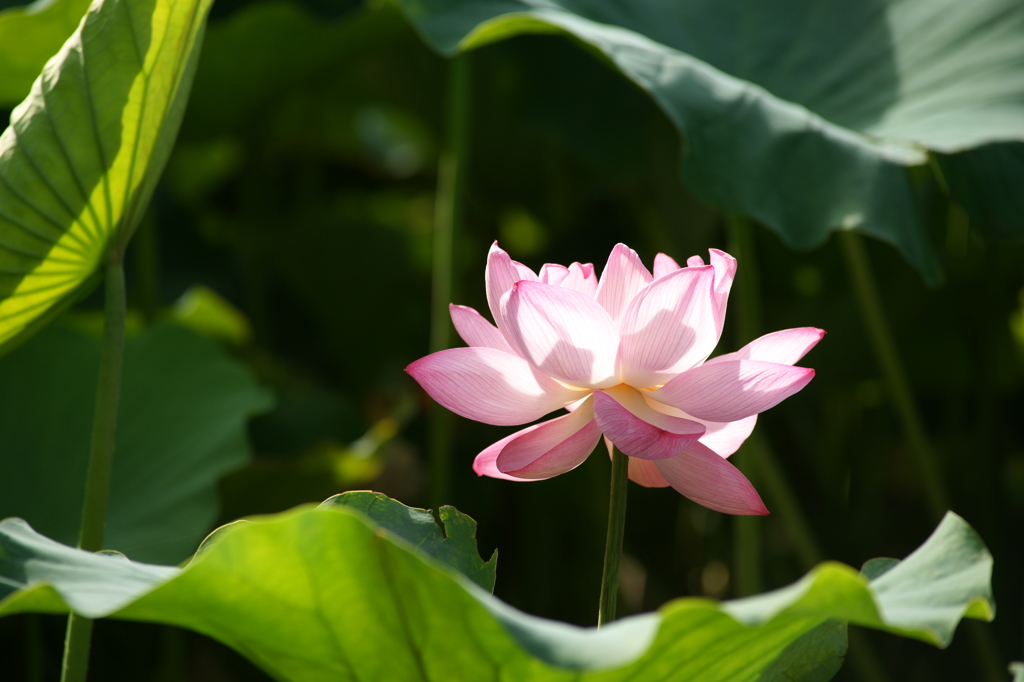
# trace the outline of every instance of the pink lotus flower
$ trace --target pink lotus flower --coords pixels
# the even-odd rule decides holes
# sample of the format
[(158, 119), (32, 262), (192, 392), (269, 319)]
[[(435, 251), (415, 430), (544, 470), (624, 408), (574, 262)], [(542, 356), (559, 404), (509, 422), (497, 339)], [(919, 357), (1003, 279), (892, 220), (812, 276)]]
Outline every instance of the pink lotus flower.
[(723, 251), (710, 250), (710, 266), (695, 255), (684, 269), (664, 253), (656, 255), (653, 276), (633, 251), (621, 243), (614, 248), (599, 281), (592, 264), (543, 265), (539, 276), (495, 245), (489, 252), (485, 278), (489, 305), (497, 328), (471, 308), (452, 304), (450, 309), (455, 328), (469, 347), (440, 351), (416, 361), (406, 369), (435, 400), (458, 415), (493, 425), (521, 425), (563, 407), (570, 413), (526, 428), (493, 444), (478, 455), (473, 466), (477, 474), (517, 481), (546, 479), (576, 468), (592, 453), (602, 434), (629, 457), (629, 479), (648, 487), (670, 486), (695, 502), (723, 513), (768, 514), (753, 486), (727, 459), (751, 433), (758, 414), (803, 388), (814, 377), (814, 369), (793, 367), (825, 334), (814, 328), (788, 329), (763, 336), (736, 352), (707, 359), (719, 341), (737, 261)]

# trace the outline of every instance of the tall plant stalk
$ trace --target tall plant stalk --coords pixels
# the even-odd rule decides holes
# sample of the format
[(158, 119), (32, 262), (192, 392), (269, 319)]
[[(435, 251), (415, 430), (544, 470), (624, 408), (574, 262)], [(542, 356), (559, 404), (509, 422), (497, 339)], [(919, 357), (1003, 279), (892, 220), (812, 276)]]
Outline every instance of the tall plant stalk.
[[(852, 231), (843, 231), (838, 233), (843, 253), (862, 315), (878, 362), (922, 480), (927, 501), (933, 520), (941, 519), (949, 507), (949, 498), (943, 482), (937, 457), (929, 442), (919, 413), (897, 348), (890, 331), (862, 238)], [(1002, 674), (1002, 658), (988, 624), (970, 621), (966, 628), (973, 638), (978, 658), (989, 676), (994, 677)]]
[[(461, 54), (450, 60), (447, 92), (445, 144), (440, 156), (435, 211), (435, 224), (433, 246), (430, 352), (447, 349), (451, 342), (451, 327), (448, 308), (453, 299), (453, 255), (455, 238), (461, 223), (465, 198), (466, 163), (468, 154), (469, 122), (470, 54)], [(435, 508), (449, 502), (450, 487), (451, 413), (436, 409), (430, 414), (429, 433), (430, 486), (428, 498)]]
[[(734, 327), (737, 349), (758, 337), (761, 327), (760, 314), (761, 306), (758, 288), (758, 275), (754, 253), (752, 227), (746, 218), (738, 214), (728, 214), (727, 219), (728, 239), (731, 255), (737, 258), (742, 268), (735, 281), (733, 294), (736, 314)], [(762, 592), (761, 566), (762, 528), (764, 520), (755, 516), (734, 516), (733, 557), (736, 595), (742, 597)], [(753, 485), (757, 487), (756, 465), (749, 460), (758, 455), (745, 445), (731, 457), (733, 464), (742, 470)]]
[[(125, 338), (125, 319), (126, 315), (125, 284), (122, 252), (111, 255), (105, 274), (105, 311), (103, 339), (92, 434), (78, 547), (88, 551), (96, 551), (102, 548), (110, 484), (121, 384)], [(84, 682), (87, 676), (92, 628), (92, 620), (71, 613), (68, 619), (61, 682)]]
[(847, 230), (839, 232), (840, 243), (865, 325), (885, 382), (888, 388), (920, 474), (930, 512), (934, 520), (941, 519), (949, 507), (947, 494), (940, 474), (936, 456), (928, 442), (922, 422), (914, 401), (908, 380), (886, 320), (885, 315), (861, 237), (852, 231)]
[(612, 454), (612, 460), (608, 520), (604, 559), (601, 584), (598, 615), (598, 627), (615, 619), (616, 612), (625, 523), (626, 504), (628, 487), (628, 457), (615, 447)]

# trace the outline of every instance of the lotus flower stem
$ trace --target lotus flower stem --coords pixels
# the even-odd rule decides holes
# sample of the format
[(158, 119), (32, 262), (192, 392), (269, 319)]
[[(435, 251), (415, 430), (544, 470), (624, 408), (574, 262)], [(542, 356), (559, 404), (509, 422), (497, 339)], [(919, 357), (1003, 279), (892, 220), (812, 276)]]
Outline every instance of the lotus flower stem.
[[(433, 249), (430, 349), (433, 353), (450, 347), (452, 325), (449, 318), (449, 304), (453, 299), (453, 247), (455, 236), (462, 218), (465, 190), (466, 164), (468, 146), (470, 58), (467, 53), (455, 57), (450, 61), (446, 116), (446, 142), (440, 157), (435, 212), (435, 225)], [(430, 416), (429, 433), (430, 486), (428, 498), (435, 508), (448, 502), (450, 470), (451, 430), (451, 413), (435, 409)]]
[(861, 237), (853, 232), (848, 230), (839, 232), (839, 238), (858, 302), (885, 382), (888, 387), (921, 476), (930, 512), (937, 519), (941, 518), (949, 507), (948, 498), (940, 474), (935, 454), (928, 441), (897, 349), (888, 326)]
[[(739, 214), (730, 213), (726, 216), (731, 253), (744, 264), (744, 271), (738, 275), (734, 283), (734, 297), (737, 313), (735, 318), (736, 346), (741, 347), (760, 335), (760, 318), (761, 306), (751, 224), (747, 218)], [(736, 596), (747, 596), (762, 592), (762, 582), (760, 570), (763, 520), (754, 517), (738, 516), (734, 518), (733, 558)], [(742, 470), (753, 485), (757, 488), (756, 463), (751, 461), (760, 455), (748, 440), (732, 457), (733, 464)]]
[[(105, 284), (105, 313), (103, 341), (89, 461), (86, 479), (82, 518), (78, 547), (88, 551), (96, 551), (102, 548), (109, 491), (120, 393), (125, 339), (126, 300), (122, 254), (116, 253), (107, 265)], [(83, 682), (87, 676), (92, 625), (92, 620), (71, 613), (68, 620), (61, 680), (65, 682)]]
[(617, 448), (613, 448), (608, 522), (599, 604), (598, 627), (615, 619), (625, 524), (628, 476), (628, 457)]

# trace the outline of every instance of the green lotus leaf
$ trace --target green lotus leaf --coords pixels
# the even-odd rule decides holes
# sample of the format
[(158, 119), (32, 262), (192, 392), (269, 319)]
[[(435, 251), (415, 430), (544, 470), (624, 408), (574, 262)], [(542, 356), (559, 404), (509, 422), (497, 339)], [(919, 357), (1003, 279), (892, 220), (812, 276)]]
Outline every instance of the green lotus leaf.
[(307, 507), (226, 527), (183, 569), (152, 566), (71, 549), (40, 536), (19, 518), (0, 523), (0, 615), (30, 611), (60, 613), (70, 608), (84, 615), (173, 624), (207, 634), (237, 649), (276, 678), (296, 682), (368, 679), (437, 680), (468, 679), (539, 680), (672, 680), (737, 682), (761, 680), (822, 680), (836, 670), (846, 649), (845, 622), (868, 626), (946, 646), (962, 616), (991, 619), (993, 612), (989, 582), (992, 560), (980, 539), (962, 519), (949, 513), (925, 545), (872, 582), (853, 568), (832, 562), (822, 564), (796, 584), (767, 594), (726, 603), (688, 597), (668, 603), (656, 613), (623, 619), (597, 631), (526, 615), (487, 593), (468, 578), (426, 556), (400, 537), (404, 530), (383, 532), (364, 514), (337, 504), (320, 510)]
[[(1024, 141), (1024, 5), (1014, 0), (935, 0), (810, 4), (796, 0), (763, 4), (718, 0), (678, 3), (627, 3), (608, 0), (399, 0), (399, 5), (431, 46), (446, 56), (526, 33), (565, 34), (627, 77), (654, 100), (678, 130), (682, 140), (683, 174), (688, 186), (710, 203), (751, 216), (772, 228), (792, 247), (807, 248), (821, 244), (832, 229), (854, 229), (890, 242), (932, 282), (941, 272), (906, 170), (927, 163), (929, 151), (953, 154), (985, 145)], [(1024, 171), (981, 156), (973, 160), (1011, 186), (1024, 183)], [(1008, 231), (1024, 236), (1024, 219), (1017, 217)]]

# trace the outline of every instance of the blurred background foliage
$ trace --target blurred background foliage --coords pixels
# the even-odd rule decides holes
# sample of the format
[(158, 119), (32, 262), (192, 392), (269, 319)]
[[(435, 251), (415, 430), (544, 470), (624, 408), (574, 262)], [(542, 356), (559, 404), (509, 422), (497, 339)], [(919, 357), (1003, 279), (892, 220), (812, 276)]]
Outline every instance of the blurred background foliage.
[[(250, 462), (221, 479), (218, 523), (316, 501), (347, 489), (375, 489), (411, 505), (428, 506), (427, 417), (436, 407), (401, 370), (428, 350), (435, 185), (444, 126), (445, 60), (429, 49), (394, 6), (330, 0), (219, 0), (213, 10), (191, 99), (175, 151), (129, 255), (129, 296), (142, 328), (159, 317), (214, 340), (277, 398), (250, 394)], [(559, 35), (531, 35), (489, 45), (473, 52), (466, 213), (454, 250), (455, 302), (486, 310), (482, 266), (494, 239), (525, 264), (592, 262), (600, 268), (615, 242), (627, 242), (649, 264), (659, 250), (680, 259), (731, 246), (725, 213), (696, 199), (680, 178), (680, 134), (647, 94), (585, 49)], [(932, 172), (907, 174), (928, 233), (943, 265), (946, 280), (931, 288), (894, 248), (875, 241), (866, 244), (885, 309), (955, 511), (975, 526), (994, 554), (997, 619), (992, 626), (995, 669), (965, 627), (947, 652), (886, 635), (869, 635), (871, 647), (892, 680), (1001, 679), (999, 666), (1024, 654), (1024, 252), (1018, 242), (984, 240), (975, 228), (988, 203), (952, 202)], [(810, 387), (760, 418), (758, 429), (786, 476), (825, 556), (857, 566), (875, 556), (901, 557), (920, 544), (936, 523), (871, 346), (837, 239), (811, 251), (792, 250), (774, 232), (756, 226), (737, 280), (757, 278), (763, 331), (817, 325), (829, 333), (804, 362), (818, 371)], [(449, 503), (478, 520), (481, 551), (500, 550), (496, 595), (530, 613), (587, 625), (595, 621), (607, 499), (608, 461), (595, 456), (569, 475), (527, 485), (476, 477), (470, 467), (474, 454), (511, 431), (455, 418)], [(622, 612), (648, 610), (682, 595), (734, 596), (734, 518), (711, 512), (669, 491), (630, 486)], [(167, 628), (99, 622), (94, 647), (94, 680), (262, 680), (265, 676), (218, 643)], [(64, 620), (18, 617), (0, 621), (0, 650), (14, 679), (55, 680)], [(807, 570), (773, 498), (761, 489), (772, 516), (759, 520), (761, 584), (767, 589), (793, 581)], [(74, 332), (85, 338), (80, 317), (29, 341), (5, 359), (4, 382), (28, 366), (19, 360)], [(995, 162), (980, 165), (992, 177), (967, 174), (947, 181), (1014, 191)], [(3, 441), (4, 471), (17, 471), (26, 446)], [(966, 154), (1019, 163), (1011, 148), (983, 147)], [(718, 351), (732, 351), (744, 342), (730, 317)], [(95, 295), (79, 305), (78, 316), (102, 303)], [(866, 679), (848, 664), (837, 679)], [(987, 231), (1020, 234), (1019, 224)], [(32, 667), (41, 648), (48, 668)]]

